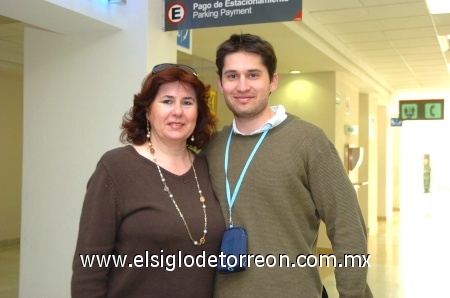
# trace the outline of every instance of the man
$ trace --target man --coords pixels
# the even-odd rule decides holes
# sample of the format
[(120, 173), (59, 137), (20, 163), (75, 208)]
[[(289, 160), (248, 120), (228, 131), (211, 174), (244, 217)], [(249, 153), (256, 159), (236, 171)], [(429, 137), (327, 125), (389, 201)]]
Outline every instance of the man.
[(222, 130), (204, 152), (208, 160), (213, 187), (222, 207), (225, 217), (231, 226), (244, 228), (248, 235), (247, 270), (240, 272), (216, 275), (215, 297), (322, 297), (322, 285), (317, 266), (308, 266), (305, 262), (315, 255), (320, 220), (324, 221), (336, 260), (342, 267), (336, 265), (335, 274), (340, 297), (373, 297), (367, 283), (367, 263), (362, 261), (352, 266), (345, 264), (344, 255), (351, 255), (367, 261), (367, 242), (366, 229), (358, 203), (356, 194), (334, 146), (321, 129), (290, 114), (286, 114), (283, 106), (269, 107), (269, 95), (276, 90), (278, 79), (276, 68), (277, 59), (271, 44), (257, 36), (249, 34), (234, 34), (217, 48), (216, 63), (219, 76), (218, 83), (227, 105), (234, 115), (233, 123)]

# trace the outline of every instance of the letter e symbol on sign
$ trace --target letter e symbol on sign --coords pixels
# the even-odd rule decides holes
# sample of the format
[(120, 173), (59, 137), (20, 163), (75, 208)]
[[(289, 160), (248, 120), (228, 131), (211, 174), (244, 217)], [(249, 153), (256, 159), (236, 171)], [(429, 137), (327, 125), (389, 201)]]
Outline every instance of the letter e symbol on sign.
[(167, 10), (166, 15), (168, 21), (172, 24), (177, 24), (183, 21), (185, 17), (186, 13), (186, 10), (184, 6), (180, 3), (174, 3), (174, 4), (170, 6)]

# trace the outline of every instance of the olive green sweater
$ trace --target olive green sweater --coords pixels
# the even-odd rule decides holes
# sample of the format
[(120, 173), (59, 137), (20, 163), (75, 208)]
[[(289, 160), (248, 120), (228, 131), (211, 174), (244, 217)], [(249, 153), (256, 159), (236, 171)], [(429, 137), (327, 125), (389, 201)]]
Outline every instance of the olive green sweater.
[[(249, 268), (244, 272), (216, 275), (215, 297), (320, 297), (322, 288), (318, 267), (286, 267), (286, 258), (282, 258), (280, 267), (279, 255), (289, 255), (289, 264), (296, 263), (296, 256), (300, 254), (307, 255), (315, 254), (320, 220), (324, 221), (337, 261), (343, 263), (343, 254), (367, 254), (366, 229), (358, 202), (355, 190), (332, 143), (321, 129), (294, 116), (288, 114), (288, 118), (281, 124), (270, 130), (255, 155), (244, 178), (232, 210), (233, 225), (245, 228), (248, 234), (248, 254), (267, 256), (268, 263), (262, 265), (253, 259), (249, 259)], [(224, 212), (224, 218), (228, 221), (229, 215), (225, 187), (224, 158), (226, 145), (231, 127), (225, 127), (203, 153), (207, 158), (214, 190)], [(244, 166), (260, 135), (245, 136), (233, 134), (230, 147), (228, 174), (232, 194)], [(372, 297), (370, 290), (366, 284), (367, 268), (340, 267), (335, 270), (338, 290), (341, 297)], [(300, 265), (306, 261), (301, 258)]]

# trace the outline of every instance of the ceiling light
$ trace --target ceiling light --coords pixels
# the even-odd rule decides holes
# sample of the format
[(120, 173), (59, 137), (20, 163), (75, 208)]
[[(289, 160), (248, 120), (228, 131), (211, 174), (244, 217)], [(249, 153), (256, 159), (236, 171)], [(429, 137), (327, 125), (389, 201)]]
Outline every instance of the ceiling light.
[(298, 74), (302, 72), (299, 70), (290, 70), (289, 73), (292, 74)]
[(108, 3), (111, 4), (126, 4), (126, 0), (108, 0)]
[(431, 14), (445, 14), (450, 13), (450, 1), (438, 0), (427, 0), (428, 8)]

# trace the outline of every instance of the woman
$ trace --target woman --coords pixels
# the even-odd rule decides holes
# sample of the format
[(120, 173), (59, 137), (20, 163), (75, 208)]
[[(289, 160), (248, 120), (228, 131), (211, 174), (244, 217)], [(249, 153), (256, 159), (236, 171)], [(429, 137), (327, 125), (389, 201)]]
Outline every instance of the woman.
[[(222, 233), (225, 228), (224, 219), (210, 183), (205, 159), (195, 154), (189, 147), (200, 149), (206, 146), (215, 131), (215, 119), (211, 114), (206, 102), (209, 95), (209, 86), (205, 86), (197, 77), (195, 70), (185, 65), (159, 64), (144, 80), (141, 91), (134, 96), (134, 105), (123, 118), (121, 140), (132, 144), (108, 152), (101, 158), (93, 175), (89, 180), (81, 217), (78, 240), (73, 264), (72, 297), (212, 297), (215, 267), (208, 264), (209, 256), (216, 256), (219, 252)], [(86, 264), (86, 257), (90, 257), (91, 264)]]

